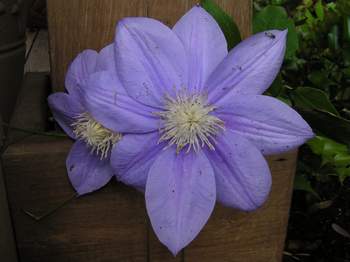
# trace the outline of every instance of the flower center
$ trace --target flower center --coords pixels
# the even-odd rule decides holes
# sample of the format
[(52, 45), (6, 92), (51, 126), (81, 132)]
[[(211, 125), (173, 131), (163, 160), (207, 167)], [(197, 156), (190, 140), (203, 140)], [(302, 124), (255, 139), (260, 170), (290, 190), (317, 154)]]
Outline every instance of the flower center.
[(122, 137), (121, 133), (116, 133), (106, 128), (96, 121), (87, 113), (83, 113), (78, 115), (75, 122), (72, 124), (74, 133), (78, 139), (82, 140), (91, 147), (91, 153), (95, 153), (99, 155), (101, 160), (107, 157), (109, 152), (113, 145), (119, 141)]
[(166, 99), (165, 110), (157, 113), (165, 124), (160, 129), (161, 135), (159, 142), (168, 140), (169, 146), (176, 145), (176, 151), (178, 152), (187, 146), (187, 153), (193, 148), (197, 152), (202, 146), (206, 145), (213, 150), (215, 149), (213, 143), (215, 140), (215, 136), (219, 131), (224, 129), (224, 122), (215, 116), (210, 114), (211, 112), (215, 110), (215, 106), (209, 105), (208, 106), (206, 96), (202, 94), (190, 94), (182, 89), (174, 98), (167, 96)]

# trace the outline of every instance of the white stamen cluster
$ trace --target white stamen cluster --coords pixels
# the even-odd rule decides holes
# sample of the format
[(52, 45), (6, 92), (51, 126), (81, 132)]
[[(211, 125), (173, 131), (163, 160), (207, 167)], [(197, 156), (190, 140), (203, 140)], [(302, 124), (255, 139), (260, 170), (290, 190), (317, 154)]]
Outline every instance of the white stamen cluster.
[(165, 110), (156, 114), (160, 116), (164, 123), (160, 129), (161, 135), (159, 142), (168, 140), (169, 146), (176, 145), (176, 151), (178, 152), (187, 146), (186, 152), (188, 152), (193, 148), (197, 152), (202, 147), (206, 145), (213, 150), (215, 149), (213, 144), (216, 135), (219, 131), (224, 129), (224, 122), (215, 116), (210, 114), (210, 112), (214, 111), (215, 107), (207, 104), (207, 99), (205, 95), (199, 94), (189, 94), (188, 92), (181, 90), (174, 98), (169, 96), (166, 97), (166, 103)]
[(122, 137), (122, 135), (114, 132), (106, 128), (99, 123), (95, 120), (87, 113), (82, 113), (76, 117), (76, 121), (72, 125), (74, 134), (76, 135), (77, 139), (83, 140), (87, 145), (91, 147), (91, 153), (95, 153), (99, 155), (101, 160), (107, 157), (109, 152), (113, 145), (119, 141)]

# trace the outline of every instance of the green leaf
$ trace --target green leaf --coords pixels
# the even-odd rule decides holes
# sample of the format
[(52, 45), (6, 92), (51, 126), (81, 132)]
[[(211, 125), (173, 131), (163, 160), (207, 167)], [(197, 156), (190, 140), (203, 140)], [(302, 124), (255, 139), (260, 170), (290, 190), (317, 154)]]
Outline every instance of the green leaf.
[(338, 154), (334, 157), (334, 161), (336, 166), (345, 166), (345, 167), (349, 165), (350, 165), (350, 154), (348, 153), (340, 153)]
[(336, 168), (336, 170), (339, 176), (340, 181), (342, 182), (348, 177), (350, 177), (350, 167), (339, 167), (341, 168)]
[(339, 115), (339, 114), (334, 106), (329, 99), (326, 93), (321, 90), (309, 87), (299, 87), (293, 91), (292, 96), (293, 94), (293, 99), (296, 106), (299, 107), (307, 109), (317, 109), (326, 111), (331, 113), (335, 115)]
[(348, 0), (337, 0), (336, 3), (337, 5), (337, 9), (344, 15), (350, 15), (350, 1)]
[(333, 82), (329, 80), (327, 76), (328, 75), (326, 72), (319, 70), (313, 70), (307, 77), (310, 82), (317, 87), (324, 89), (328, 88), (332, 83)]
[(298, 110), (304, 118), (312, 127), (312, 128), (329, 137), (335, 140), (345, 144), (350, 145), (350, 121), (343, 118), (322, 110), (307, 110), (298, 108)]
[(271, 3), (273, 5), (281, 5), (285, 4), (286, 0), (272, 0)]
[(286, 52), (286, 58), (290, 58), (294, 56), (299, 47), (299, 42), (297, 34), (293, 20), (289, 18), (284, 8), (280, 6), (267, 6), (255, 15), (253, 22), (253, 29), (254, 33), (260, 32), (273, 29), (277, 29), (281, 30), (288, 29), (287, 45)]
[(291, 101), (287, 98), (281, 96), (277, 96), (279, 97), (275, 97), (278, 99), (282, 102), (286, 104), (291, 107), (292, 107), (292, 105)]
[(229, 51), (231, 49), (238, 44), (241, 40), (241, 36), (238, 27), (234, 21), (231, 16), (230, 16), (215, 3), (211, 0), (201, 0), (201, 6), (209, 13), (210, 13), (219, 25), (224, 34), (227, 41)]
[(348, 151), (347, 146), (343, 144), (338, 143), (330, 139), (324, 139), (324, 146), (322, 154), (326, 156), (333, 156), (333, 158), (337, 156), (335, 155), (339, 155), (346, 154)]
[(300, 190), (308, 192), (313, 194), (318, 198), (320, 198), (318, 194), (315, 192), (311, 186), (310, 181), (305, 178), (304, 176), (299, 174), (300, 175), (296, 175), (294, 181), (294, 190)]
[(313, 153), (317, 155), (321, 155), (323, 152), (325, 141), (324, 142), (324, 137), (318, 136), (315, 137), (307, 142), (307, 143), (311, 149)]
[(306, 21), (309, 26), (312, 26), (315, 22), (316, 19), (315, 18), (308, 9), (307, 11), (306, 9), (305, 14), (305, 15), (307, 19)]
[(315, 7), (315, 11), (317, 16), (320, 21), (323, 21), (324, 19), (324, 8), (322, 2), (322, 0), (320, 0), (316, 3)]
[(346, 177), (350, 176), (350, 152), (346, 145), (338, 143), (337, 142), (326, 137), (321, 136), (317, 136), (310, 141), (309, 140), (307, 144), (310, 148), (314, 154), (321, 156), (323, 165), (328, 163), (335, 167), (336, 174), (339, 178), (340, 182), (343, 182)]
[(307, 143), (313, 153), (322, 157), (322, 163), (323, 165), (327, 163), (335, 164), (335, 157), (338, 155), (343, 154), (347, 154), (348, 151), (346, 146), (342, 144), (340, 144), (332, 140), (325, 137), (320, 136), (316, 136), (316, 137), (309, 141)]

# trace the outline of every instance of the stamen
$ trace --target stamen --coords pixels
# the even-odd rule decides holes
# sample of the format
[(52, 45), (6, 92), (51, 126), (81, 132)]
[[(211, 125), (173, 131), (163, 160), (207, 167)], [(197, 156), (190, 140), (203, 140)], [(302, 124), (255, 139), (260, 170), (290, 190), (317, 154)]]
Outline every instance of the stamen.
[(176, 149), (177, 153), (187, 146), (186, 152), (188, 152), (193, 148), (196, 152), (206, 145), (211, 149), (216, 150), (213, 144), (216, 135), (219, 131), (224, 129), (224, 122), (209, 112), (215, 111), (215, 106), (209, 105), (206, 103), (207, 99), (205, 95), (201, 94), (189, 94), (186, 90), (182, 90), (177, 93), (175, 98), (170, 96), (166, 96), (166, 103), (164, 111), (155, 113), (163, 120), (164, 124), (162, 128), (160, 128), (161, 135), (159, 142), (164, 141), (168, 141), (168, 146), (176, 145)]
[(82, 113), (76, 117), (76, 121), (72, 125), (74, 134), (76, 135), (77, 139), (83, 140), (87, 145), (91, 147), (91, 153), (95, 153), (99, 155), (101, 160), (107, 157), (109, 152), (114, 144), (118, 142), (122, 137), (121, 133), (116, 133), (106, 128), (99, 123), (95, 120), (87, 113)]

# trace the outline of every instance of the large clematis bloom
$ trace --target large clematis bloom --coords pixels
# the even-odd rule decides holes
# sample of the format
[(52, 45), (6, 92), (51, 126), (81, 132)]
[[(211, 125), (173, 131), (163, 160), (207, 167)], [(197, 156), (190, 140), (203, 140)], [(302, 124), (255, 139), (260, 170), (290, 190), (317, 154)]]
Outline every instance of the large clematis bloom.
[(71, 64), (66, 75), (65, 84), (68, 93), (60, 92), (50, 95), (48, 99), (49, 105), (55, 119), (67, 134), (76, 141), (72, 147), (66, 161), (68, 175), (71, 183), (79, 195), (89, 193), (98, 189), (105, 185), (113, 176), (113, 171), (109, 163), (111, 150), (114, 144), (120, 140), (121, 134), (108, 129), (92, 118), (86, 107), (82, 104), (82, 96), (81, 89), (90, 75), (96, 72), (114, 68), (114, 48), (112, 44), (102, 49), (100, 54), (93, 50), (86, 50), (77, 56)]
[(125, 18), (118, 23), (115, 44), (115, 68), (91, 74), (84, 89), (85, 105), (93, 118), (110, 130), (123, 133), (123, 139), (112, 150), (111, 163), (120, 181), (145, 191), (146, 207), (153, 228), (160, 241), (175, 254), (192, 241), (206, 223), (217, 201), (227, 206), (249, 212), (261, 206), (267, 198), (271, 187), (271, 175), (263, 154), (275, 154), (297, 147), (313, 136), (312, 130), (299, 114), (279, 100), (261, 94), (271, 85), (279, 70), (284, 56), (287, 31), (274, 30), (257, 34), (245, 40), (228, 53), (224, 35), (213, 18), (201, 7), (195, 6), (179, 20), (172, 30), (160, 22), (149, 18)]

